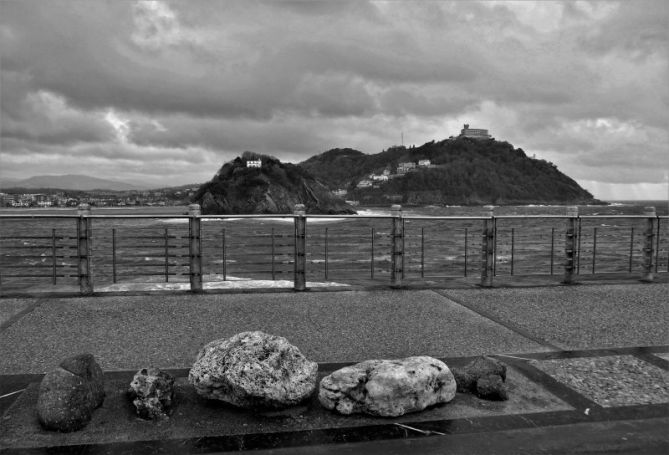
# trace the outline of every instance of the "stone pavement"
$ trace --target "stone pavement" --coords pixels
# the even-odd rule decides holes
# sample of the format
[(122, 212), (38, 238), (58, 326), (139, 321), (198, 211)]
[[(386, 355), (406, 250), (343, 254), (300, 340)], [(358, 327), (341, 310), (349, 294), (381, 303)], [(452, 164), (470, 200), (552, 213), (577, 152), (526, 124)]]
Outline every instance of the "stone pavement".
[[(404, 453), (408, 451), (439, 453), (439, 449), (452, 448), (454, 453), (488, 452), (482, 441), (515, 441), (528, 445), (528, 452), (499, 445), (499, 453), (537, 453), (537, 440), (530, 435), (541, 433), (550, 453), (567, 453), (574, 442), (566, 434), (598, 435), (588, 453), (604, 453), (613, 447), (625, 453), (645, 453), (669, 448), (669, 438), (657, 430), (669, 420), (669, 377), (668, 284), (600, 283), (590, 285), (485, 289), (359, 290), (296, 293), (290, 292), (191, 295), (178, 293), (137, 295), (0, 299), (0, 425), (0, 448), (6, 446), (8, 453), (42, 453), (44, 446), (63, 453), (204, 453), (247, 448), (279, 453), (339, 453)], [(151, 365), (172, 370), (182, 381), (199, 347), (209, 341), (247, 330), (261, 330), (287, 338), (326, 372), (361, 359), (432, 355), (456, 366), (479, 354), (495, 355), (511, 368), (512, 401), (492, 406), (480, 400), (458, 395), (453, 403), (399, 419), (334, 416), (312, 402), (292, 413), (271, 417), (248, 414), (223, 406), (205, 408), (210, 418), (193, 425), (191, 417), (202, 413), (202, 404), (188, 397), (188, 387), (183, 383), (182, 418), (173, 416), (168, 427), (160, 428), (136, 421), (121, 403), (125, 384), (137, 369)], [(79, 352), (93, 352), (106, 373), (111, 398), (88, 428), (72, 435), (50, 435), (36, 426), (32, 406), (39, 377), (63, 358)], [(484, 431), (486, 438), (474, 437)]]

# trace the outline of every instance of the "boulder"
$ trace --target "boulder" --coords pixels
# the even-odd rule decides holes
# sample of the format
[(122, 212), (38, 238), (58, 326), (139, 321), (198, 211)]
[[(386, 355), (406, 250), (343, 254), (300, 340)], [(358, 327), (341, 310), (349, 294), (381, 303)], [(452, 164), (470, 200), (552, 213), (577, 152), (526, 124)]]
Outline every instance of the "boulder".
[(464, 367), (452, 369), (457, 385), (457, 391), (463, 393), (473, 393), (481, 398), (491, 400), (508, 400), (508, 393), (504, 383), (506, 379), (506, 366), (494, 358), (483, 356), (476, 358)]
[(174, 400), (174, 383), (175, 379), (171, 375), (156, 368), (145, 368), (138, 371), (134, 376), (129, 388), (128, 393), (139, 416), (146, 419), (167, 419)]
[(45, 429), (66, 432), (74, 431), (82, 428), (90, 422), (94, 410), (101, 405), (104, 399), (104, 385), (102, 371), (91, 354), (83, 354), (63, 360), (57, 368), (46, 374), (40, 384), (37, 403), (37, 410), (39, 422)]
[(336, 371), (321, 380), (319, 391), (319, 400), (324, 407), (342, 414), (365, 413), (377, 416), (394, 417), (407, 413), (420, 411), (430, 406), (451, 401), (456, 394), (456, 382), (447, 365), (437, 359), (425, 355), (396, 360), (368, 360)]
[(285, 338), (255, 331), (237, 334), (231, 338), (212, 341), (201, 349), (193, 366), (189, 373), (189, 381), (200, 395), (207, 398), (221, 400), (240, 407), (255, 409), (279, 409), (298, 404), (310, 396), (316, 388), (318, 365), (304, 357), (297, 347), (290, 344)]
[(508, 393), (500, 375), (493, 374), (492, 374), (478, 378), (476, 385), (476, 394), (479, 398), (497, 401), (508, 400)]

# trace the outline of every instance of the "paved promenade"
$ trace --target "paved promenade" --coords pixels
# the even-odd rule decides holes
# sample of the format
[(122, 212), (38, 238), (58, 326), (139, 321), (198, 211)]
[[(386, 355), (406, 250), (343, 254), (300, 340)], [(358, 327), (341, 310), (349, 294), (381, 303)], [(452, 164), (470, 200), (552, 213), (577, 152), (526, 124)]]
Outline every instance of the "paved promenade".
[[(414, 355), (427, 355), (462, 362), (473, 355), (496, 355), (531, 380), (538, 369), (558, 380), (550, 359), (591, 358), (621, 359), (622, 364), (635, 365), (640, 362), (655, 375), (646, 401), (630, 404), (645, 407), (640, 420), (624, 413), (614, 420), (620, 425), (609, 424), (611, 436), (625, 426), (635, 443), (629, 447), (632, 454), (638, 448), (665, 450), (669, 441), (657, 430), (668, 423), (666, 369), (669, 358), (669, 325), (668, 284), (607, 284), (487, 289), (475, 288), (406, 290), (342, 290), (319, 292), (228, 293), (199, 295), (167, 294), (46, 298), (1, 298), (0, 306), (0, 379), (6, 382), (0, 394), (9, 392), (7, 383), (21, 375), (31, 379), (53, 368), (62, 358), (81, 352), (92, 352), (108, 374), (130, 372), (149, 365), (183, 371), (191, 366), (197, 351), (204, 343), (248, 330), (260, 330), (285, 337), (311, 359), (329, 367), (371, 358), (396, 358)], [(434, 437), (396, 441), (396, 436), (380, 437), (376, 443), (341, 444), (318, 446), (320, 453), (368, 453), (402, 453), (402, 449), (436, 453), (444, 446)], [(593, 422), (563, 422), (559, 425), (577, 425), (572, 433), (595, 431), (611, 418), (605, 413)], [(463, 443), (461, 454), (476, 445), (465, 430), (452, 441), (454, 449)], [(520, 439), (532, 440), (528, 429), (500, 426), (499, 431), (521, 431)], [(586, 400), (597, 408), (603, 398), (585, 393)], [(544, 422), (543, 431), (557, 436), (562, 431)], [(546, 382), (554, 385), (545, 392), (559, 397), (560, 393), (549, 377)], [(578, 397), (564, 401), (571, 410), (579, 403)], [(624, 447), (608, 440), (596, 447)], [(441, 416), (436, 421), (452, 421), (452, 416)], [(527, 361), (540, 363), (531, 368), (523, 366)], [(280, 443), (274, 450), (284, 453)], [(0, 402), (5, 412), (9, 404)]]

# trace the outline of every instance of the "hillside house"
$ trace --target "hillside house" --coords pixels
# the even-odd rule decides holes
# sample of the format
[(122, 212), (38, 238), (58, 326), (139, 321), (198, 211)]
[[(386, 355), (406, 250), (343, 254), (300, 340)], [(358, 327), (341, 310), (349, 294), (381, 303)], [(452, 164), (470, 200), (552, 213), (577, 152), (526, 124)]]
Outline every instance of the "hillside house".
[(416, 168), (416, 164), (412, 162), (403, 162), (398, 164), (397, 169), (397, 174), (404, 174), (413, 170)]
[(262, 161), (260, 160), (247, 160), (246, 163), (246, 167), (251, 168), (258, 168), (262, 167)]
[(388, 175), (384, 174), (370, 174), (369, 178), (373, 181), (377, 181), (375, 182), (382, 181), (388, 181)]

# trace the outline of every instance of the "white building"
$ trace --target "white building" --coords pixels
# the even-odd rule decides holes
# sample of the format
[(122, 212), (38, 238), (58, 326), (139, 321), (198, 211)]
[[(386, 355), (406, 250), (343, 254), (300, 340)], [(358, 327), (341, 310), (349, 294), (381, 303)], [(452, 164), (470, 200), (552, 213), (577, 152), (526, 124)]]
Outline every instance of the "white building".
[(260, 160), (247, 160), (246, 163), (246, 167), (253, 167), (260, 168), (262, 165), (262, 161)]
[(475, 139), (491, 139), (491, 137), (488, 133), (488, 129), (475, 129), (469, 128), (469, 124), (464, 124), (464, 128), (461, 131), (460, 137), (465, 137)]
[(397, 174), (403, 174), (412, 170), (416, 168), (416, 164), (412, 162), (403, 162), (398, 164), (397, 170)]
[(365, 179), (364, 179), (359, 182), (358, 181), (357, 187), (360, 188), (367, 188), (372, 186), (373, 185), (372, 181)]
[(429, 159), (425, 159), (423, 160), (419, 160), (418, 165), (420, 167), (428, 167), (431, 165), (431, 161)]

